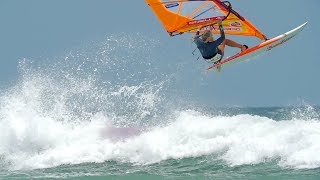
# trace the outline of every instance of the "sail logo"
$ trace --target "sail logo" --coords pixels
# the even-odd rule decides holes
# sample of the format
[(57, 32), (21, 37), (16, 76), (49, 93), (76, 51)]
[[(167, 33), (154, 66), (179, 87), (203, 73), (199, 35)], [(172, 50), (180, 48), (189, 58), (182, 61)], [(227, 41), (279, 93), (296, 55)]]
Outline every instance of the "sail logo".
[(230, 26), (237, 27), (241, 27), (241, 23), (236, 21), (231, 23), (230, 22)]
[(166, 4), (165, 6), (167, 9), (175, 7), (179, 5), (179, 3), (173, 3), (171, 4)]
[[(227, 27), (223, 27), (224, 31), (227, 32), (241, 32), (244, 30), (240, 27), (233, 27), (229, 26)], [(219, 29), (218, 27), (213, 25), (208, 25), (210, 26), (207, 26), (201, 29), (204, 30), (213, 30), (218, 31)]]
[(225, 17), (223, 16), (216, 16), (218, 17), (207, 18), (203, 19), (195, 20), (188, 22), (188, 25), (192, 25), (204, 23), (210, 22), (214, 22), (214, 21), (223, 19)]

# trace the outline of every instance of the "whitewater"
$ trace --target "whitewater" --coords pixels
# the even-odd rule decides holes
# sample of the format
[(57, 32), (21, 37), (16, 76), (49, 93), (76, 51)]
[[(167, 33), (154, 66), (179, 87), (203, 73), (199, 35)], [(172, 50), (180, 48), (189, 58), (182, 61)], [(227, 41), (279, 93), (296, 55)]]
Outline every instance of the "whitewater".
[[(320, 112), (319, 108), (307, 104), (297, 107), (252, 108), (232, 107), (228, 108), (202, 107), (190, 103), (183, 93), (173, 91), (171, 87), (178, 78), (176, 73), (168, 73), (158, 69), (161, 65), (157, 66), (158, 60), (152, 57), (152, 49), (159, 47), (159, 41), (142, 39), (141, 35), (127, 36), (109, 36), (102, 42), (71, 51), (61, 57), (57, 57), (49, 62), (25, 58), (21, 59), (18, 67), (20, 75), (18, 81), (10, 87), (2, 90), (0, 98), (0, 179), (48, 178), (113, 177), (120, 179), (163, 178), (214, 178), (221, 179), (246, 177), (256, 179), (267, 177), (319, 179), (320, 155)], [(134, 72), (126, 67), (135, 68)]]

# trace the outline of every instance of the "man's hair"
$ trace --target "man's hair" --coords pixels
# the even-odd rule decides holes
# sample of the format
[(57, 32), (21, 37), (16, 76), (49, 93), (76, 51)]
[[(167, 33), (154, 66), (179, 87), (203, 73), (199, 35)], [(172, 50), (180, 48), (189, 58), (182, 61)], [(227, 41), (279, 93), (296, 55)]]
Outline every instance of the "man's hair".
[(210, 36), (211, 38), (212, 34), (210, 30), (206, 30), (201, 36), (203, 41), (206, 41)]

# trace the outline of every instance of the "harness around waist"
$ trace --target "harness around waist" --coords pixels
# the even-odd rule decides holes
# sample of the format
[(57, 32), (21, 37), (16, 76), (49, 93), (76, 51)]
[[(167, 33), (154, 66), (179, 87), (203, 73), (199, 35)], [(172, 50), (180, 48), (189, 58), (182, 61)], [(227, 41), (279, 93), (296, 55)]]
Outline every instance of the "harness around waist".
[(205, 60), (210, 63), (215, 63), (221, 60), (223, 56), (222, 55), (221, 51), (217, 50), (219, 51), (210, 57), (212, 58), (206, 58), (204, 57)]
[(217, 52), (211, 56), (206, 57), (202, 57), (207, 60), (211, 59), (217, 55), (219, 53)]

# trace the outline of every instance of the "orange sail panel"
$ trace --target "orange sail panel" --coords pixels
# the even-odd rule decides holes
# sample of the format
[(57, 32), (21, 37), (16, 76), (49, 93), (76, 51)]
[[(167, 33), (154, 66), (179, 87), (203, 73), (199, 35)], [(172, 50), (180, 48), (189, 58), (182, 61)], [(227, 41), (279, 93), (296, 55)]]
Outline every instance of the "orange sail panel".
[(240, 15), (232, 9), (228, 9), (228, 5), (220, 0), (144, 0), (149, 6), (163, 26), (170, 35), (184, 33), (195, 33), (200, 27), (205, 26), (205, 28), (212, 30), (212, 32), (217, 34), (220, 33), (217, 24), (214, 23), (219, 20), (224, 19), (222, 23), (224, 28), (225, 34), (233, 35), (248, 36), (254, 36), (262, 40), (268, 39), (253, 25), (246, 19)]

